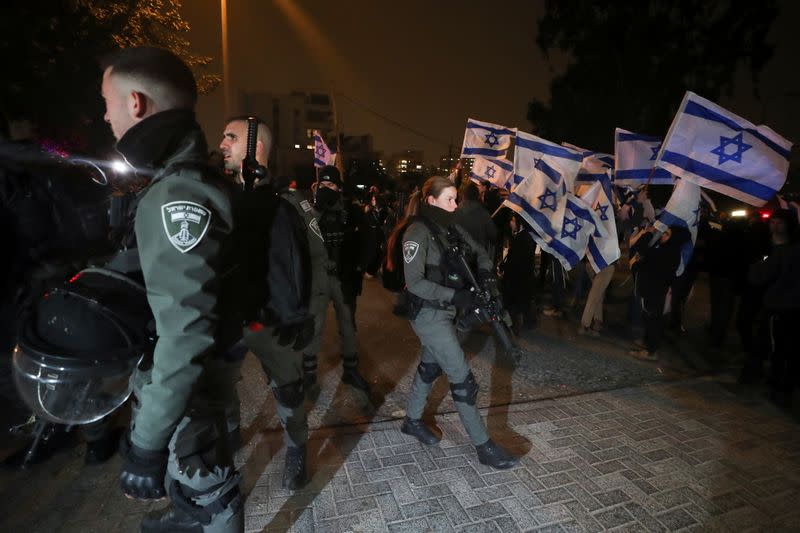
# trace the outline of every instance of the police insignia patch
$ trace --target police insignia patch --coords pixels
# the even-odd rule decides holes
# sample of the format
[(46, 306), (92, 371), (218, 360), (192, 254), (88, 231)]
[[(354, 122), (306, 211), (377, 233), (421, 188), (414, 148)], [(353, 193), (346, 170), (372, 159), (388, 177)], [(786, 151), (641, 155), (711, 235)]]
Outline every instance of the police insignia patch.
[(316, 218), (313, 218), (309, 224), (309, 227), (315, 235), (317, 235), (320, 239), (324, 241), (318, 221)]
[(186, 253), (197, 245), (205, 235), (210, 224), (211, 216), (210, 210), (199, 204), (187, 201), (175, 201), (162, 205), (161, 211), (163, 224), (166, 234), (171, 244), (182, 253)]
[(312, 206), (310, 204), (307, 200), (303, 200), (299, 203), (304, 212), (308, 212), (312, 210)]
[(403, 243), (403, 256), (405, 263), (409, 263), (413, 260), (417, 253), (419, 248), (419, 244), (414, 241), (407, 241)]

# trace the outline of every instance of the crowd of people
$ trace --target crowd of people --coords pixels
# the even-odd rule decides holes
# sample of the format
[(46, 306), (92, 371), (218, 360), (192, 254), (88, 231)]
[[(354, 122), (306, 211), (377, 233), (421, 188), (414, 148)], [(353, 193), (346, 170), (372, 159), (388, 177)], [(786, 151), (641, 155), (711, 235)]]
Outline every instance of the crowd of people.
[[(397, 299), (396, 313), (409, 321), (422, 346), (401, 430), (429, 447), (439, 444), (442, 431), (421, 419), (434, 381), (445, 374), (459, 416), (481, 463), (504, 470), (519, 460), (492, 439), (476, 405), (479, 386), (459, 343), (459, 332), (474, 327), (479, 290), (501, 301), (510, 330), (517, 336), (529, 335), (542, 318), (570, 320), (570, 308), (580, 310), (576, 333), (590, 338), (609, 334), (603, 304), (610, 287), (632, 275), (628, 318), (632, 357), (658, 362), (665, 330), (685, 333), (687, 305), (699, 272), (707, 272), (711, 306), (705, 333), (710, 349), (723, 349), (732, 318), (747, 356), (739, 380), (754, 383), (766, 370), (774, 401), (787, 406), (798, 379), (797, 359), (791, 348), (791, 329), (800, 315), (800, 249), (797, 239), (798, 214), (790, 209), (775, 209), (768, 219), (727, 220), (703, 210), (691, 260), (676, 277), (683, 245), (692, 238), (688, 229), (677, 224), (660, 233), (652, 225), (659, 213), (643, 190), (616, 189), (615, 212), (623, 256), (597, 273), (584, 261), (568, 272), (557, 259), (539, 249), (523, 216), (501, 206), (506, 192), (465, 176), (435, 176), (410, 191), (380, 191), (376, 185), (359, 196), (337, 166), (321, 167), (310, 191), (298, 190), (293, 180), (269, 175), (272, 135), (266, 124), (257, 120), (255, 154), (247, 154), (248, 117), (231, 117), (221, 135), (222, 170), (209, 164), (207, 143), (192, 113), (198, 95), (194, 77), (182, 61), (165, 50), (143, 47), (120, 50), (103, 64), (102, 95), (118, 151), (143, 179), (113, 195), (108, 218), (102, 215), (96, 186), (90, 194), (58, 191), (68, 182), (53, 178), (50, 168), (4, 164), (0, 176), (0, 219), (5, 249), (15, 251), (3, 279), (1, 390), (10, 427), (25, 422), (31, 412), (15, 392), (11, 354), (18, 341), (65, 355), (45, 323), (25, 328), (44, 289), (89, 267), (145, 288), (152, 332), (149, 352), (131, 376), (134, 397), (121, 441), (121, 487), (126, 496), (147, 501), (168, 497), (174, 505), (145, 517), (142, 531), (243, 531), (243, 502), (232, 454), (241, 444), (237, 386), (244, 354), (251, 351), (261, 363), (272, 390), (287, 449), (282, 486), (293, 491), (308, 483), (306, 398), (316, 399), (318, 358), (328, 306), (333, 303), (341, 345), (341, 381), (369, 401), (371, 393), (357, 349), (357, 303), (365, 277), (379, 278)], [(86, 429), (87, 462), (104, 462), (116, 451), (115, 412)], [(473, 286), (451, 249), (459, 249), (475, 271), (479, 287)], [(58, 208), (70, 201), (90, 206), (81, 210)]]

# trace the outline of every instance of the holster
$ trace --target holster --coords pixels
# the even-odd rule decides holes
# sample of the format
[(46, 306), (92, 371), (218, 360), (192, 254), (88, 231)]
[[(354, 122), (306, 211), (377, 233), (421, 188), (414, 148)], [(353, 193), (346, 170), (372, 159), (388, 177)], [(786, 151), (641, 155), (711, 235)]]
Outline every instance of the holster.
[(396, 316), (410, 320), (414, 320), (419, 313), (424, 303), (423, 299), (413, 294), (406, 289), (398, 293), (396, 303), (394, 307), (393, 312)]

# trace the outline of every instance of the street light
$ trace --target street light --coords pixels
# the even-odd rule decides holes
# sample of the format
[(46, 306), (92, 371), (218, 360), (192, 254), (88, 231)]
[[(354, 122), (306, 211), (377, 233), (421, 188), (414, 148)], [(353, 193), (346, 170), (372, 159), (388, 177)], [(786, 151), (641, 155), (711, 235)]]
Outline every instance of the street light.
[(231, 114), (230, 84), (229, 58), (228, 49), (228, 35), (227, 12), (227, 0), (221, 0), (221, 24), (223, 75), (223, 85), (225, 105), (225, 111), (228, 116)]

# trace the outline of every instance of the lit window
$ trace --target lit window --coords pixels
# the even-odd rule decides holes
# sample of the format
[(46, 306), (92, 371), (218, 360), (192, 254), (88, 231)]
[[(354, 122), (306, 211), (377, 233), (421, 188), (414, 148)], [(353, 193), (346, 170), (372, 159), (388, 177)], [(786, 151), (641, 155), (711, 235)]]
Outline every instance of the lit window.
[(300, 145), (298, 144), (296, 144), (294, 145), (295, 149), (300, 149)]
[(310, 144), (305, 147), (310, 150), (313, 150), (314, 146)]
[(416, 165), (416, 169), (422, 169), (422, 165), (418, 165), (420, 164)]

